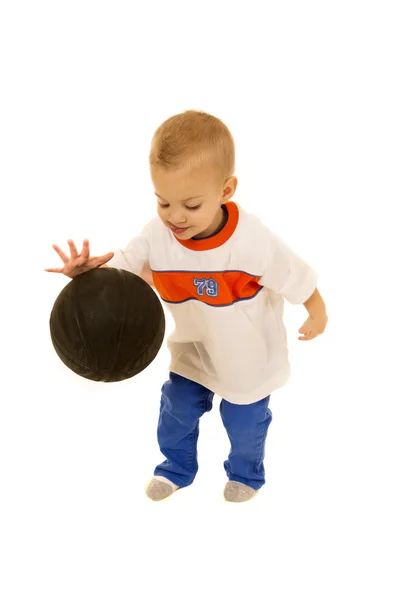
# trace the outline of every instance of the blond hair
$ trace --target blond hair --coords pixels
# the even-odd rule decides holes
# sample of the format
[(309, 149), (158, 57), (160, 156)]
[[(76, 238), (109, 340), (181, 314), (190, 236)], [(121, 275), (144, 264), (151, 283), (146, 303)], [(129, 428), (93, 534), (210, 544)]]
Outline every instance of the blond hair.
[(151, 168), (160, 167), (168, 171), (184, 168), (201, 168), (205, 166), (211, 167), (216, 170), (217, 176), (225, 179), (233, 175), (235, 168), (235, 147), (233, 137), (226, 125), (219, 119), (205, 112), (192, 110), (188, 110), (170, 117), (157, 128), (152, 139), (149, 159)]

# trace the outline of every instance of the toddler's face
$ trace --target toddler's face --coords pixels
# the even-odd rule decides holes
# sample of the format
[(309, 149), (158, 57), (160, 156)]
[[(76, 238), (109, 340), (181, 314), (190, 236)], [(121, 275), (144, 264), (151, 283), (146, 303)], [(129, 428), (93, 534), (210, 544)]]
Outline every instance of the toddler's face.
[[(170, 228), (179, 239), (189, 239), (196, 236), (205, 237), (213, 234), (222, 224), (224, 217), (222, 207), (234, 194), (237, 184), (237, 178), (233, 176), (224, 182), (217, 184), (215, 173), (205, 168), (195, 171), (187, 169), (181, 169), (171, 172), (167, 172), (160, 168), (151, 168), (151, 176), (157, 198), (158, 214), (166, 226)], [(183, 231), (178, 231), (172, 227), (185, 229)]]

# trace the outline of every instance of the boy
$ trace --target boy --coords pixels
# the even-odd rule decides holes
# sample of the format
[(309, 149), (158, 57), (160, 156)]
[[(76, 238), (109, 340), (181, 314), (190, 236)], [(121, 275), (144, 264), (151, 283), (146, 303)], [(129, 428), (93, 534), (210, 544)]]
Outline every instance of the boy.
[(236, 190), (234, 139), (223, 122), (207, 113), (190, 110), (167, 119), (154, 133), (150, 153), (150, 169), (159, 213), (126, 248), (100, 257), (89, 257), (89, 242), (85, 239), (81, 256), (70, 239), (71, 259), (57, 247), (53, 246), (64, 262), (64, 269), (46, 269), (73, 277), (90, 269), (107, 266), (128, 270), (142, 277), (157, 290), (163, 302), (174, 318), (176, 329), (166, 341), (171, 354), (170, 378), (162, 387), (160, 414), (157, 433), (160, 449), (166, 460), (157, 466), (145, 492), (154, 502), (164, 499), (178, 489), (192, 484), (198, 470), (197, 449), (200, 416), (211, 409), (214, 395), (221, 396), (220, 413), (231, 444), (229, 456), (224, 465), (228, 480), (224, 492), (225, 500), (233, 502), (248, 501), (265, 483), (264, 458), (265, 441), (272, 414), (268, 406), (271, 393), (284, 385), (290, 377), (286, 332), (283, 322), (284, 298), (294, 304), (304, 304), (310, 316), (300, 329), (300, 340), (309, 340), (324, 332), (327, 322), (325, 304), (317, 288), (317, 274), (276, 235), (263, 224), (231, 200)]

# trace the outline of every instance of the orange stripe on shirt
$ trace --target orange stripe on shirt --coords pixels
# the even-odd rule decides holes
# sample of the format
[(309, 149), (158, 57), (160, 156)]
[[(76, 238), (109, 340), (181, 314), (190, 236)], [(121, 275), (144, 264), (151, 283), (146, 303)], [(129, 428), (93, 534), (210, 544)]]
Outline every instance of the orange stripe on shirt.
[(261, 277), (253, 275), (240, 271), (206, 272), (166, 271), (152, 271), (154, 285), (164, 302), (181, 303), (190, 300), (197, 300), (212, 306), (226, 306), (242, 300), (253, 298), (262, 288), (258, 283)]

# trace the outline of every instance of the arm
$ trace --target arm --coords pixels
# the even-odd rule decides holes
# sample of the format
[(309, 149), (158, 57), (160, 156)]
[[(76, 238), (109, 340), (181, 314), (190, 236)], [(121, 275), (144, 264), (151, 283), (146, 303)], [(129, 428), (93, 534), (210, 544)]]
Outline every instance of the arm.
[(259, 284), (271, 289), (276, 293), (281, 295), (292, 304), (303, 304), (310, 315), (299, 331), (304, 336), (297, 339), (304, 340), (309, 340), (320, 334), (325, 330), (327, 319), (325, 304), (317, 288), (318, 274), (286, 243), (275, 233), (275, 232), (264, 225), (255, 230), (255, 247), (265, 247), (265, 257), (262, 276)]
[(310, 316), (326, 315), (326, 307), (324, 301), (317, 288), (316, 288), (311, 296), (304, 304), (304, 305)]
[(328, 319), (326, 311), (326, 307), (324, 301), (317, 288), (316, 288), (308, 300), (303, 304), (308, 312), (310, 316), (299, 330), (299, 333), (303, 333), (303, 337), (299, 337), (298, 340), (310, 340), (324, 332), (327, 324)]

